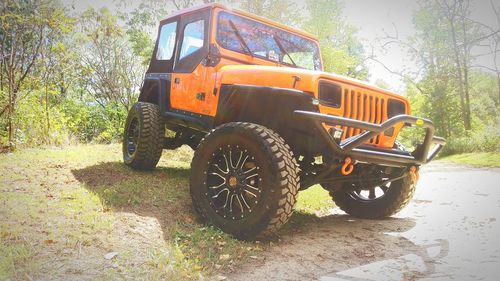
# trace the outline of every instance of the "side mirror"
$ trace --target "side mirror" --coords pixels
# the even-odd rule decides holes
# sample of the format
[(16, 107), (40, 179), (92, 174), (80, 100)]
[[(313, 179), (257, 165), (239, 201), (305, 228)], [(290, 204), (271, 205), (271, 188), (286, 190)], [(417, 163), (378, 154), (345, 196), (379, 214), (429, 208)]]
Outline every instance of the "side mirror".
[(201, 62), (203, 66), (214, 67), (219, 64), (220, 60), (221, 60), (221, 56), (220, 52), (218, 48), (215, 44), (210, 44), (208, 54), (206, 58), (201, 61), (203, 62)]

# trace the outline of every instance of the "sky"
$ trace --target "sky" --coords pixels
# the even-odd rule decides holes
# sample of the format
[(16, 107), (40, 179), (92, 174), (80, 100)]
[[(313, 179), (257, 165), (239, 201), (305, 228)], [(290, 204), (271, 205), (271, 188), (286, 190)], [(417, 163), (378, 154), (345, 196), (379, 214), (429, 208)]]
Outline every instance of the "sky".
[[(415, 0), (346, 0), (344, 13), (345, 19), (359, 29), (358, 36), (362, 41), (367, 51), (371, 50), (370, 46), (376, 41), (377, 37), (382, 37), (386, 34), (395, 35), (395, 28), (400, 39), (404, 39), (415, 34), (415, 29), (412, 22), (412, 14), (419, 7)], [(394, 46), (385, 53), (375, 50), (375, 54), (378, 60), (384, 62), (384, 64), (392, 70), (398, 70), (405, 68), (416, 70), (415, 63), (408, 59), (408, 55), (399, 48)], [(489, 26), (498, 26), (495, 15), (491, 7), (489, 0), (477, 0), (472, 2), (472, 11), (471, 18)], [(388, 83), (393, 90), (403, 91), (404, 85), (400, 77), (393, 75), (378, 63), (371, 61), (369, 65), (371, 75), (370, 82), (374, 83), (377, 79), (381, 79)], [(478, 59), (477, 64), (485, 65), (489, 67), (494, 67), (493, 56), (485, 56)], [(486, 53), (489, 49), (481, 49), (477, 48), (471, 51), (476, 54)], [(493, 0), (494, 3), (498, 4), (498, 0)]]
[[(397, 32), (398, 36), (402, 39), (407, 38), (415, 33), (412, 22), (412, 13), (417, 7), (415, 0), (380, 0), (376, 1), (358, 0), (349, 0), (345, 2), (345, 8), (344, 12), (345, 20), (358, 28), (358, 37), (364, 45), (367, 53), (371, 53), (373, 48), (375, 56), (389, 68), (394, 71), (400, 70), (403, 65), (406, 68), (415, 69), (412, 62), (406, 59), (407, 55), (402, 50), (396, 46), (390, 47), (387, 52), (383, 52), (371, 46), (376, 45), (377, 38), (381, 38), (387, 34), (393, 35)], [(401, 91), (404, 86), (400, 77), (392, 74), (377, 62), (369, 61), (368, 65), (371, 74), (370, 78), (370, 82), (374, 83), (379, 79), (385, 81), (392, 89)]]
[[(383, 62), (385, 66), (394, 71), (405, 69), (416, 70), (415, 63), (409, 59), (406, 53), (396, 46), (391, 47), (384, 52), (377, 48), (371, 48), (377, 45), (377, 38), (383, 37), (386, 34), (394, 35), (397, 28), (397, 33), (400, 39), (405, 39), (415, 33), (412, 21), (412, 15), (417, 6), (416, 1), (412, 0), (344, 0), (345, 7), (343, 15), (346, 21), (358, 28), (358, 37), (363, 44), (367, 53), (371, 53), (374, 49), (374, 54), (379, 61)], [(369, 60), (368, 65), (370, 72), (370, 82), (374, 83), (378, 80), (383, 80), (389, 85), (391, 89), (400, 92), (404, 92), (404, 84), (400, 77), (392, 74), (380, 64)], [(495, 26), (496, 22), (495, 15), (491, 9), (489, 0), (477, 0), (472, 2), (474, 3), (472, 17), (476, 20), (482, 22), (491, 26)], [(74, 5), (77, 10), (83, 10), (89, 6), (96, 8), (106, 6), (110, 8), (114, 7), (113, 0), (75, 0)], [(480, 63), (492, 67), (494, 63), (491, 56), (489, 57), (481, 57)], [(485, 52), (483, 50), (478, 49), (473, 52), (480, 53)], [(134, 4), (134, 0), (129, 1)]]

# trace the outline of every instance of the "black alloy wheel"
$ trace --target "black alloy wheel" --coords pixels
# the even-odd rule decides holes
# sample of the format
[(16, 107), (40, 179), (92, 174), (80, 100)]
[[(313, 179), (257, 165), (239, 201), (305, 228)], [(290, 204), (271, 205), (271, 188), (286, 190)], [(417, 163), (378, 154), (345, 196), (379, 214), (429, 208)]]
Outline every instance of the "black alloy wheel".
[(356, 187), (351, 191), (349, 193), (350, 196), (355, 200), (363, 202), (368, 202), (382, 198), (387, 193), (390, 188), (391, 182), (387, 183), (386, 183), (379, 186), (375, 186), (368, 189), (356, 189)]
[(207, 194), (210, 204), (214, 210), (225, 218), (229, 218), (233, 220), (239, 220), (250, 214), (258, 204), (262, 193), (261, 188), (262, 179), (259, 174), (260, 168), (255, 161), (255, 157), (249, 153), (247, 149), (239, 145), (233, 146), (229, 145), (220, 149), (215, 153), (213, 158), (207, 169)]
[(408, 204), (411, 200), (415, 191), (416, 181), (408, 171), (403, 176), (390, 182), (386, 182), (378, 186), (371, 186), (365, 187), (354, 184), (345, 184), (342, 189), (329, 192), (337, 206), (348, 214), (358, 218), (375, 219), (386, 218), (398, 212)]
[(133, 117), (126, 131), (126, 145), (127, 147), (126, 151), (127, 151), (129, 157), (133, 157), (137, 149), (137, 147), (139, 139), (140, 132), (139, 121), (137, 117)]

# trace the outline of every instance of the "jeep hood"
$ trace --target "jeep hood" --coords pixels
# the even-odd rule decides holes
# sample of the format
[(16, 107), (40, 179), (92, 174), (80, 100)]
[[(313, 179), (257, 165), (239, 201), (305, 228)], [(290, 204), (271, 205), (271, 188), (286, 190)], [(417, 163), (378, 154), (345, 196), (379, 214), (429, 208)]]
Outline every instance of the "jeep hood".
[(272, 66), (248, 65), (230, 65), (222, 67), (219, 71), (217, 76), (218, 84), (235, 84), (248, 85), (263, 86), (294, 89), (316, 94), (318, 86), (319, 80), (327, 80), (341, 84), (346, 84), (377, 92), (399, 99), (406, 100), (403, 96), (356, 79), (330, 73), (296, 68)]

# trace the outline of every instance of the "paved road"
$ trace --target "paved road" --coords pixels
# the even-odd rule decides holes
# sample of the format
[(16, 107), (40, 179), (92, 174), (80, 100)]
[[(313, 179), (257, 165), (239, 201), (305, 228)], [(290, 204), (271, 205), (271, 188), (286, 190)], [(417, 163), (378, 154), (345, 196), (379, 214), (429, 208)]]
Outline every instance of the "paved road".
[(290, 237), (283, 237), (283, 241), (270, 249), (259, 259), (235, 273), (230, 279), (239, 280), (321, 280), (325, 281), (350, 280), (500, 280), (500, 169), (480, 169), (439, 164), (431, 164), (422, 169), (417, 191), (411, 204), (393, 219), (377, 221), (354, 220), (338, 211), (309, 225), (308, 229)]

